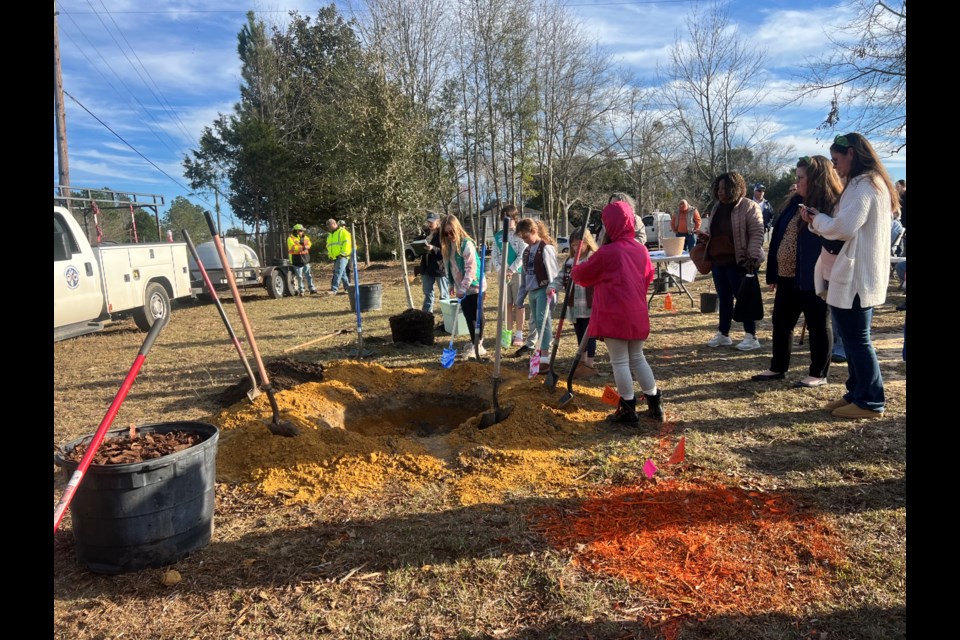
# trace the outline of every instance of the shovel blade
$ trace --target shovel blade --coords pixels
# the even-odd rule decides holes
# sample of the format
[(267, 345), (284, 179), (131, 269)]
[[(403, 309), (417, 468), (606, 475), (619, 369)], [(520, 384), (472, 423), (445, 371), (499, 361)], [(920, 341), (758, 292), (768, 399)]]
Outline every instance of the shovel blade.
[(259, 388), (255, 387), (248, 391), (246, 395), (247, 395), (248, 399), (252, 402), (261, 394)]
[(555, 389), (559, 378), (557, 374), (551, 368), (545, 375), (544, 386), (551, 391)]
[(558, 405), (559, 407), (563, 407), (567, 404), (573, 399), (574, 395), (572, 391), (569, 391), (563, 395), (560, 399)]
[(456, 356), (456, 349), (444, 349), (442, 353), (441, 360), (441, 365), (445, 368), (451, 368), (454, 363)]
[(266, 424), (272, 434), (287, 437), (295, 437), (300, 435), (300, 431), (296, 426), (289, 422), (285, 421), (273, 421)]

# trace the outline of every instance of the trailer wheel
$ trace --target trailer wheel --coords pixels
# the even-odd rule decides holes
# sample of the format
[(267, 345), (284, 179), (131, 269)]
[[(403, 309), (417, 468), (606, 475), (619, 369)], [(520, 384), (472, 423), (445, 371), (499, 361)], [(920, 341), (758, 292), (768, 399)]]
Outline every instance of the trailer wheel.
[(171, 305), (169, 297), (165, 288), (160, 283), (152, 282), (147, 285), (144, 294), (144, 302), (143, 307), (133, 311), (133, 317), (138, 328), (144, 331), (149, 331), (157, 319), (170, 315), (171, 311)]
[(266, 286), (268, 293), (271, 298), (277, 299), (281, 298), (285, 295), (286, 285), (284, 272), (280, 269), (273, 269), (267, 279)]

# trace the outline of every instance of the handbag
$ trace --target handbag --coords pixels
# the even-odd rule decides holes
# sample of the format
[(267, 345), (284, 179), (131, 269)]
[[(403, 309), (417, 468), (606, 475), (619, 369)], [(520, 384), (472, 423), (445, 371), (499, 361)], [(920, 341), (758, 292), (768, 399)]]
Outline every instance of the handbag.
[(709, 256), (708, 248), (710, 237), (704, 242), (699, 242), (690, 249), (689, 254), (692, 261), (700, 274), (707, 274), (711, 272), (712, 268), (712, 261)]
[(733, 320), (737, 322), (754, 321), (764, 318), (764, 313), (761, 289), (757, 270), (747, 271), (742, 279), (737, 293), (733, 313)]

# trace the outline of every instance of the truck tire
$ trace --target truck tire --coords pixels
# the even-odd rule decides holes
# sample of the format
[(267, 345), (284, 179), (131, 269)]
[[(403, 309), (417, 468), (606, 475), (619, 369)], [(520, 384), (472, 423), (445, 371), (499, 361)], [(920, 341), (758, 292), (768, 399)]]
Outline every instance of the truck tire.
[(166, 289), (160, 284), (156, 282), (151, 282), (146, 286), (144, 294), (144, 303), (142, 308), (133, 311), (133, 317), (138, 328), (144, 331), (149, 331), (157, 319), (165, 316), (169, 316), (171, 312), (171, 303)]
[(407, 248), (405, 252), (405, 257), (408, 262), (415, 261), (417, 257), (416, 258), (416, 254), (412, 248)]
[(276, 299), (282, 298), (285, 294), (286, 288), (286, 277), (284, 271), (281, 269), (273, 269), (266, 280), (266, 287), (270, 297)]

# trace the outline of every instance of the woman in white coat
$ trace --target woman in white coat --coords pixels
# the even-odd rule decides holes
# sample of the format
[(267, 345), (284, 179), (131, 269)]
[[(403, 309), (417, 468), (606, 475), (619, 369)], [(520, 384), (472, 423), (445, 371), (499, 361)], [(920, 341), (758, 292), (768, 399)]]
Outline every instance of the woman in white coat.
[(818, 293), (825, 296), (846, 351), (848, 374), (844, 396), (827, 404), (825, 408), (835, 416), (846, 418), (873, 418), (882, 416), (885, 406), (884, 388), (877, 357), (871, 339), (872, 307), (884, 302), (889, 281), (890, 231), (890, 212), (899, 210), (899, 199), (893, 183), (870, 143), (858, 132), (837, 136), (830, 148), (831, 158), (840, 176), (846, 183), (833, 215), (825, 215), (813, 208), (803, 207), (800, 214), (813, 232), (828, 240), (843, 240), (844, 244), (832, 265), (818, 260), (814, 278)]

